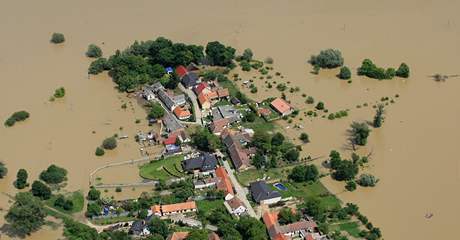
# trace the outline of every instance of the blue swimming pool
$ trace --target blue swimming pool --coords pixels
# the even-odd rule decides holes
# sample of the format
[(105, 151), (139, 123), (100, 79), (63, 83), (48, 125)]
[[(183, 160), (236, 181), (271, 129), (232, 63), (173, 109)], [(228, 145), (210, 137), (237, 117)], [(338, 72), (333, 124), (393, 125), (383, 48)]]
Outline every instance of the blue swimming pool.
[(286, 191), (287, 189), (287, 187), (281, 183), (277, 183), (273, 184), (274, 187), (282, 191)]

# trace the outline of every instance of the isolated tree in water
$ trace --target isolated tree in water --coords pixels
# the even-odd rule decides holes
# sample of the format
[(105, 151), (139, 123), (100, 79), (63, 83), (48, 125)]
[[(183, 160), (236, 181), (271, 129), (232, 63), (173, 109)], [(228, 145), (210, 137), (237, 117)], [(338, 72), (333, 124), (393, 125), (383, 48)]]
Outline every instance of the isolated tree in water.
[(11, 207), (5, 217), (6, 221), (10, 224), (15, 233), (19, 235), (28, 235), (33, 232), (39, 229), (44, 223), (44, 218), (46, 217), (46, 213), (43, 205), (41, 201), (33, 196), (28, 192), (23, 192), (17, 194), (15, 198), (15, 203)]
[(363, 146), (367, 144), (367, 139), (369, 135), (370, 131), (370, 130), (367, 124), (365, 123), (354, 122), (351, 124), (350, 135), (350, 139), (352, 143), (358, 145)]
[(376, 129), (377, 128), (381, 127), (384, 119), (383, 115), (385, 111), (384, 110), (384, 106), (383, 104), (379, 104), (377, 108), (375, 117), (374, 118), (373, 125)]

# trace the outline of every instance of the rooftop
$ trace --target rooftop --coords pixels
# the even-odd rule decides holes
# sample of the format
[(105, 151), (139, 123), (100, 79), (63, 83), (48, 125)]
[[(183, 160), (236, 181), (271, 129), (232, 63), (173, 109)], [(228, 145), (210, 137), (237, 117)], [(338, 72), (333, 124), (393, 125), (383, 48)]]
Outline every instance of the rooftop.
[(258, 203), (264, 200), (276, 198), (281, 196), (279, 192), (272, 190), (269, 188), (265, 181), (255, 181), (257, 182), (253, 182), (250, 184), (250, 188), (251, 194), (254, 200)]
[(292, 108), (290, 104), (289, 104), (284, 100), (280, 98), (277, 98), (271, 102), (271, 105), (278, 111), (283, 114), (288, 112), (292, 110)]
[(184, 170), (189, 171), (199, 170), (204, 172), (205, 171), (209, 171), (215, 169), (217, 165), (217, 160), (215, 156), (209, 153), (202, 153), (197, 157), (188, 159), (183, 161), (182, 163)]

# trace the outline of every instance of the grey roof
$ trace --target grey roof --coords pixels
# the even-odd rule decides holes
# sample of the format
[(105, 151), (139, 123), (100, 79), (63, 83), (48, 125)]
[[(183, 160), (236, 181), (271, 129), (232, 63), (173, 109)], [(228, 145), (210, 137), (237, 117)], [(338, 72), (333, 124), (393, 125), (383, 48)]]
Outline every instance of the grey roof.
[(159, 82), (157, 82), (155, 83), (150, 86), (149, 87), (153, 90), (151, 91), (155, 92), (161, 89), (164, 89), (163, 85)]
[(238, 121), (240, 121), (240, 112), (232, 106), (230, 105), (225, 105), (223, 106), (219, 106), (218, 108), (220, 115), (224, 118), (225, 118), (229, 119), (231, 123)]
[(256, 202), (259, 203), (264, 200), (276, 198), (281, 196), (279, 192), (272, 190), (271, 190), (265, 182), (266, 181), (257, 181), (251, 183), (250, 186), (251, 195)]
[(173, 101), (174, 101), (176, 105), (180, 105), (185, 104), (186, 101), (185, 96), (184, 94), (178, 94), (180, 95), (176, 95), (173, 97)]
[(140, 235), (145, 227), (146, 227), (145, 221), (143, 220), (134, 221), (129, 230), (129, 233), (135, 235)]
[(172, 132), (177, 131), (175, 130), (183, 129), (183, 127), (181, 123), (179, 122), (178, 121), (171, 113), (167, 112), (166, 112), (164, 117), (163, 118), (163, 123), (164, 123), (167, 130), (167, 131)]
[(212, 170), (216, 168), (217, 166), (217, 160), (215, 156), (211, 154), (207, 153), (202, 153), (204, 154), (200, 154), (200, 156), (194, 158), (188, 159), (182, 162), (183, 167), (185, 171), (188, 171), (199, 170), (203, 172)]
[(193, 73), (194, 72), (190, 72), (183, 76), (183, 77), (181, 81), (184, 86), (188, 88), (189, 87), (195, 86), (198, 82), (198, 78), (197, 74)]
[(242, 103), (241, 102), (238, 98), (232, 97), (234, 98), (231, 98), (230, 102), (235, 105)]
[(176, 105), (172, 98), (163, 90), (161, 88), (157, 93), (159, 98), (168, 109), (172, 110), (175, 105)]

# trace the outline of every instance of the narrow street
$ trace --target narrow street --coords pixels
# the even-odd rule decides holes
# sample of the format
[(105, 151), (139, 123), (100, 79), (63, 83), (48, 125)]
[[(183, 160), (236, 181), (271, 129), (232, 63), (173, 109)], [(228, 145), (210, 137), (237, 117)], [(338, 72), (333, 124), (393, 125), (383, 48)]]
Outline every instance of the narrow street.
[(225, 169), (227, 170), (230, 179), (236, 191), (236, 192), (237, 197), (245, 204), (246, 208), (247, 206), (248, 214), (252, 217), (259, 219), (260, 217), (261, 216), (256, 214), (247, 197), (248, 192), (247, 189), (242, 186), (241, 185), (237, 180), (234, 174), (234, 172), (230, 165), (228, 161), (223, 161)]
[(182, 84), (178, 84), (179, 89), (183, 92), (189, 97), (192, 102), (194, 110), (195, 115), (195, 119), (196, 123), (197, 124), (201, 126), (203, 125), (202, 119), (202, 115), (201, 110), (199, 107), (198, 102), (196, 96), (191, 89), (186, 89)]

